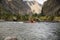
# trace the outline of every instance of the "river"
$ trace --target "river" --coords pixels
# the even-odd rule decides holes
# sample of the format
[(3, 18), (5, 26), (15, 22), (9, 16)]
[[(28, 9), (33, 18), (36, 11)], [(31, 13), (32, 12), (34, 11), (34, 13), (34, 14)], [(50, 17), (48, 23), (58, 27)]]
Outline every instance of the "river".
[(55, 23), (47, 22), (33, 23), (27, 23), (13, 22), (0, 22), (0, 40), (3, 40), (5, 37), (10, 36), (15, 36), (19, 39), (17, 40), (59, 40), (60, 35), (59, 37), (58, 33), (59, 34), (60, 27), (60, 23)]

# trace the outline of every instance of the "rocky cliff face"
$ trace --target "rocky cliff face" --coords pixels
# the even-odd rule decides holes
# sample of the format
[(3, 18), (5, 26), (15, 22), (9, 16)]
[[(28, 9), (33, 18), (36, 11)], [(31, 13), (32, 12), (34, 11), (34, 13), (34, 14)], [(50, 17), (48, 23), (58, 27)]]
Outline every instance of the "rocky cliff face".
[(60, 14), (60, 0), (47, 0), (44, 4), (42, 9), (42, 13), (45, 15), (55, 16), (59, 16)]
[(2, 3), (5, 8), (11, 12), (14, 13), (24, 14), (29, 13), (40, 13), (41, 11), (41, 7), (42, 7), (38, 2), (34, 1), (29, 1), (17, 0), (2, 0)]

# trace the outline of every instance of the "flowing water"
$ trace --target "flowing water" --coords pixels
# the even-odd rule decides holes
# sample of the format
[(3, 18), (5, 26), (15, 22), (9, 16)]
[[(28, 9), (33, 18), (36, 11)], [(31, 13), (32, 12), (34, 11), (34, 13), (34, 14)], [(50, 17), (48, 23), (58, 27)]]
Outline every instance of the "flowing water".
[[(49, 22), (40, 22), (40, 23), (0, 22), (0, 40), (3, 40), (4, 38), (8, 36), (16, 36), (18, 38), (18, 40), (59, 40), (59, 38), (60, 36), (59, 36), (60, 34), (59, 34), (60, 32), (59, 31), (60, 30), (60, 23), (49, 23)], [(58, 34), (59, 34), (59, 35)]]

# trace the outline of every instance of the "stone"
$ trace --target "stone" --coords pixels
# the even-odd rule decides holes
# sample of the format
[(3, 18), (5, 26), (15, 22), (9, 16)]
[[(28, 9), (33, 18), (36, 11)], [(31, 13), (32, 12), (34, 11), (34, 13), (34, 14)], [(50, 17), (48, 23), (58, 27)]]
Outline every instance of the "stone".
[(13, 36), (11, 37), (9, 36), (4, 39), (5, 40), (17, 40), (17, 38)]

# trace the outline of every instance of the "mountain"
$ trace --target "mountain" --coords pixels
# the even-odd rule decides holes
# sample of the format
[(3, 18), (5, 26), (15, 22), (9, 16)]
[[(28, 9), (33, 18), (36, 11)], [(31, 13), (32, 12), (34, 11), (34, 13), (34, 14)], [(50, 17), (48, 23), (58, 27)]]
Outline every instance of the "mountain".
[(43, 15), (54, 16), (60, 16), (60, 0), (47, 0), (44, 4), (42, 8), (42, 11)]
[(5, 9), (10, 11), (11, 12), (15, 14), (15, 13), (22, 14), (26, 14), (26, 13), (30, 14), (35, 13), (39, 13), (37, 14), (41, 13), (42, 5), (35, 1), (29, 1), (17, 0), (2, 0), (2, 4)]

